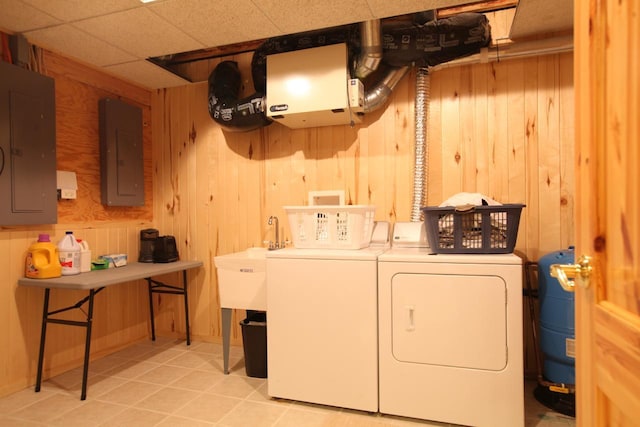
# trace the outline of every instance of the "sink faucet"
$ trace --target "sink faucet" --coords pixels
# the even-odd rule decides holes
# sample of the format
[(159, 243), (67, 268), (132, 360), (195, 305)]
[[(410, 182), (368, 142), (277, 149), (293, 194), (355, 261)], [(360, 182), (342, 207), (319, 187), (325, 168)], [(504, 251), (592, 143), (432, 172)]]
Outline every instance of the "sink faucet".
[(270, 241), (269, 244), (269, 250), (279, 249), (280, 245), (279, 234), (279, 221), (277, 217), (275, 216), (270, 216), (268, 219), (268, 225), (273, 225), (274, 221), (275, 223), (275, 243)]

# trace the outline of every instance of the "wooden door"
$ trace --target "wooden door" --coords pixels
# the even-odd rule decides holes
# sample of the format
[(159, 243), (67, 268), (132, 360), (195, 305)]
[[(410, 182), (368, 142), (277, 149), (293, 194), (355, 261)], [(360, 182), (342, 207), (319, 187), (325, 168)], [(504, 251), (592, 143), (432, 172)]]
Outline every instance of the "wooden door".
[(640, 2), (636, 0), (575, 0), (575, 87), (576, 91), (576, 255), (592, 256), (593, 271), (588, 281), (589, 287), (576, 286), (576, 373), (577, 425), (582, 426), (640, 426), (640, 195), (639, 191), (640, 161)]

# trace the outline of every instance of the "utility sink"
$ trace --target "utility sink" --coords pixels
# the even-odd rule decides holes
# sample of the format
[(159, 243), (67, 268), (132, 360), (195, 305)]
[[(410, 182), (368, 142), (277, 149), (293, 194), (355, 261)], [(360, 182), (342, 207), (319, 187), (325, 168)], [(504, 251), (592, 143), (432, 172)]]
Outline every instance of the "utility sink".
[(214, 257), (214, 262), (217, 269), (219, 291), (221, 307), (266, 311), (266, 258), (267, 248), (254, 247), (243, 251)]

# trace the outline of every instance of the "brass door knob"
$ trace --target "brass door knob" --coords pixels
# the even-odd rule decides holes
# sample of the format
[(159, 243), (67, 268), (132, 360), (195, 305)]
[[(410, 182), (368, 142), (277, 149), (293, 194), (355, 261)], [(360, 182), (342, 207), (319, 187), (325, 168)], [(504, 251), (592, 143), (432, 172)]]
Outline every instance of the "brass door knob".
[(552, 264), (550, 267), (550, 275), (558, 280), (563, 289), (568, 292), (574, 292), (575, 286), (575, 278), (579, 279), (578, 283), (584, 288), (588, 288), (590, 284), (589, 279), (593, 269), (590, 263), (591, 257), (584, 255), (582, 255), (576, 264)]

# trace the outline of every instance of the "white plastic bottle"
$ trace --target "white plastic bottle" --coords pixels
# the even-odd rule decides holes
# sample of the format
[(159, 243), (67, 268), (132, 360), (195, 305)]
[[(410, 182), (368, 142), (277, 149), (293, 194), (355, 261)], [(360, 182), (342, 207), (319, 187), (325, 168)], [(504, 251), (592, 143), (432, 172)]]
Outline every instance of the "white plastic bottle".
[(91, 252), (87, 240), (77, 239), (78, 244), (79, 244), (81, 249), (80, 256), (80, 272), (82, 273), (91, 271)]
[(63, 239), (58, 244), (58, 249), (60, 261), (62, 268), (62, 275), (74, 275), (80, 273), (80, 264), (81, 248), (74, 236), (72, 231), (67, 231)]

